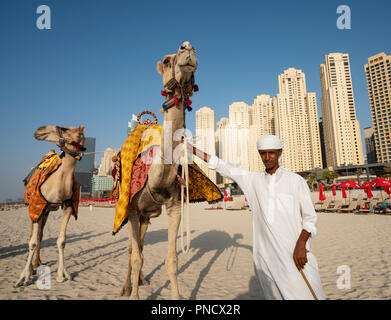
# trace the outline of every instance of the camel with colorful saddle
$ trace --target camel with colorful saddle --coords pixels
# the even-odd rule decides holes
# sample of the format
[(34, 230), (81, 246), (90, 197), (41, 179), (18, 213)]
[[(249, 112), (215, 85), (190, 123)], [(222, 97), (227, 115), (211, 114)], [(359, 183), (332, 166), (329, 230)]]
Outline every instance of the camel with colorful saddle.
[[(61, 227), (57, 243), (59, 258), (57, 281), (62, 282), (71, 278), (65, 269), (64, 260), (64, 250), (66, 242), (66, 233), (67, 225), (71, 215), (77, 219), (79, 196), (79, 186), (74, 176), (74, 170), (77, 162), (80, 158), (80, 152), (86, 149), (83, 147), (85, 139), (84, 134), (85, 126), (74, 127), (42, 126), (34, 132), (34, 137), (38, 140), (43, 140), (54, 143), (60, 147), (62, 151), (61, 155), (55, 154), (53, 150), (45, 156), (40, 163), (25, 181), (26, 185), (25, 198), (25, 203), (29, 205), (28, 209), (32, 224), (29, 245), (29, 251), (26, 265), (15, 286), (26, 286), (32, 282), (33, 269), (41, 265), (40, 254), (40, 244), (42, 240), (44, 227), (50, 212), (55, 211), (62, 207), (63, 213)], [(35, 252), (36, 254), (35, 261), (33, 266), (32, 262)]]
[[(115, 171), (115, 187), (112, 194), (119, 194), (116, 209), (113, 234), (117, 233), (124, 224), (128, 223), (129, 241), (129, 260), (127, 276), (120, 295), (126, 295), (133, 299), (139, 299), (138, 286), (146, 283), (141, 271), (144, 260), (142, 253), (145, 235), (151, 218), (159, 216), (164, 205), (168, 216), (168, 253), (165, 264), (170, 279), (173, 299), (180, 299), (177, 280), (178, 271), (177, 238), (184, 196), (184, 187), (186, 183), (186, 201), (194, 202), (199, 201), (207, 201), (211, 203), (223, 199), (220, 190), (206, 176), (198, 166), (194, 163), (187, 166), (187, 153), (182, 142), (185, 135), (185, 110), (191, 110), (191, 97), (194, 91), (198, 91), (198, 87), (194, 83), (194, 74), (198, 65), (194, 47), (188, 42), (184, 42), (179, 48), (176, 54), (166, 55), (157, 65), (157, 70), (162, 76), (165, 90), (160, 93), (167, 98), (163, 104), (164, 120), (163, 126), (158, 125), (156, 117), (154, 122), (148, 120), (141, 123), (139, 114), (139, 125), (132, 131), (123, 145), (120, 154), (113, 159), (117, 164)], [(188, 170), (186, 182), (180, 174), (181, 169)]]

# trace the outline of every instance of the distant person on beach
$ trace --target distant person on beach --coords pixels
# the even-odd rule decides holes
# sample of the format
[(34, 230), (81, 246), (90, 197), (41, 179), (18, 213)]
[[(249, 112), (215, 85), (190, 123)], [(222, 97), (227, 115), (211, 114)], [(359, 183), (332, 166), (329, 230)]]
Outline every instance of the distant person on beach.
[[(253, 214), (253, 257), (257, 276), (261, 285), (264, 297), (269, 300), (295, 299), (299, 300), (315, 299), (309, 288), (312, 288), (318, 299), (325, 299), (319, 274), (316, 258), (311, 252), (307, 240), (317, 234), (316, 224), (317, 216), (311, 198), (310, 190), (305, 180), (300, 176), (280, 166), (279, 161), (283, 149), (281, 140), (277, 137), (272, 135), (265, 135), (257, 141), (257, 149), (266, 168), (266, 172), (254, 172), (246, 170), (234, 164), (226, 162), (213, 155), (207, 154), (188, 144), (188, 150), (208, 163), (208, 167), (217, 171), (223, 176), (235, 181), (243, 191)], [(303, 271), (311, 287), (309, 287), (299, 271)]]
[(383, 203), (378, 203), (375, 208), (375, 213), (380, 214), (385, 214), (386, 212), (387, 207), (387, 203), (385, 202), (381, 202)]

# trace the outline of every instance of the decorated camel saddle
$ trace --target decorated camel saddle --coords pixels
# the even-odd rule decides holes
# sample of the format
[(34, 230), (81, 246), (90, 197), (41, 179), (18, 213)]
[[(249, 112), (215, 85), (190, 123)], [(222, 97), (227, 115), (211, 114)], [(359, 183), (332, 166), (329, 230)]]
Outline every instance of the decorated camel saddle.
[[(42, 185), (49, 177), (52, 174), (61, 166), (62, 162), (61, 155), (57, 154), (52, 150), (42, 158), (41, 162), (30, 173), (24, 180), (26, 187), (24, 198), (25, 204), (28, 205), (29, 215), (33, 222), (37, 222), (47, 206), (52, 205), (44, 197), (41, 192), (40, 189)], [(72, 206), (75, 219), (77, 219), (79, 196), (79, 186), (74, 176), (73, 178), (73, 193), (72, 198), (64, 202)], [(63, 204), (56, 204), (59, 206)]]
[[(157, 118), (151, 111), (144, 111), (138, 115), (138, 124), (128, 137), (123, 145), (119, 154), (111, 159), (114, 161), (114, 168), (112, 173), (114, 180), (114, 185), (111, 193), (113, 197), (117, 198), (116, 214), (114, 223), (113, 234), (117, 233), (127, 221), (127, 208), (136, 193), (144, 187), (147, 180), (149, 170), (155, 155), (160, 149), (162, 126), (157, 124)], [(223, 197), (219, 189), (206, 175), (195, 162), (189, 164), (189, 176), (188, 180), (189, 190), (189, 203), (206, 201), (211, 204), (223, 200)], [(153, 115), (156, 120), (153, 122), (149, 120), (140, 123), (140, 117), (145, 113)], [(180, 184), (184, 182), (178, 173), (176, 182)]]

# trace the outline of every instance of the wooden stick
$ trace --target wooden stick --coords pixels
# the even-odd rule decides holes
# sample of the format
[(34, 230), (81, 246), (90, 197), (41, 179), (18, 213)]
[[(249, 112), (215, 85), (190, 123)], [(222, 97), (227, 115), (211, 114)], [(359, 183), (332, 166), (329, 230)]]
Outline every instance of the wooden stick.
[(300, 272), (308, 287), (315, 300), (319, 300), (318, 299), (316, 295), (308, 281), (305, 275), (301, 269)]

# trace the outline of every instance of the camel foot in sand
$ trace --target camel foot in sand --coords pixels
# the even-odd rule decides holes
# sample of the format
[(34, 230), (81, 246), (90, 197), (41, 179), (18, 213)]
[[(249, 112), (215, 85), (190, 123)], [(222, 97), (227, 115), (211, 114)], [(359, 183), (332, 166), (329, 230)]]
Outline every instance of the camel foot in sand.
[(63, 271), (59, 271), (58, 274), (56, 281), (60, 283), (61, 283), (67, 280), (71, 281), (72, 279), (72, 277), (67, 273), (65, 269)]

